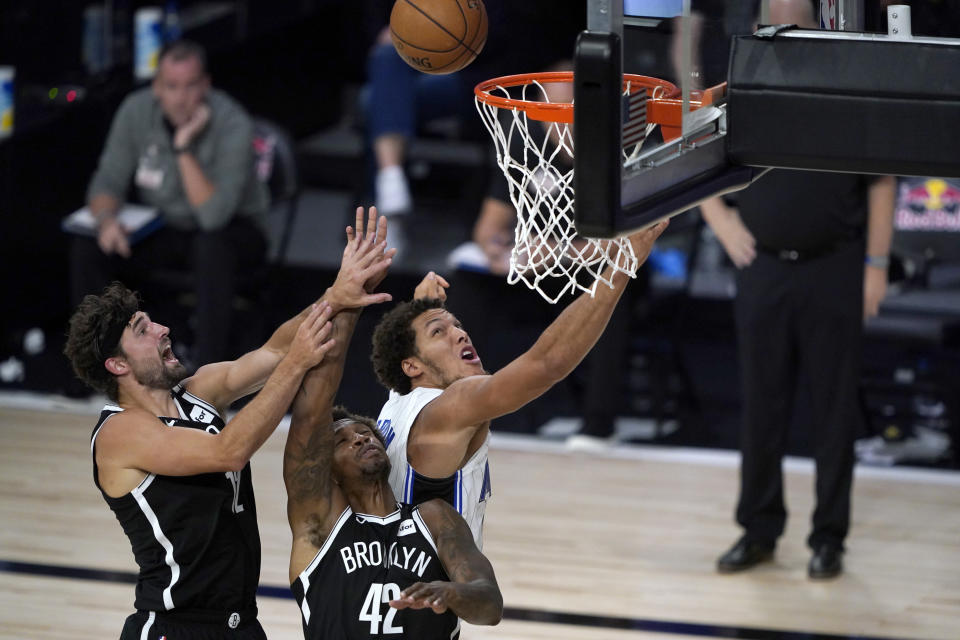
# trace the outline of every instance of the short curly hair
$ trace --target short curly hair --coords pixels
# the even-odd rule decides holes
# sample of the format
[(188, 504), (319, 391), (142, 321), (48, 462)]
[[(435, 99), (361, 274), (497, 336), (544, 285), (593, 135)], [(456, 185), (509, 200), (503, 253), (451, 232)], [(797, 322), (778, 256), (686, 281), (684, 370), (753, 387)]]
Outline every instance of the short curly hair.
[(123, 353), (120, 344), (120, 338), (131, 317), (140, 309), (139, 295), (119, 282), (115, 282), (104, 289), (101, 295), (86, 295), (70, 319), (68, 333), (64, 353), (69, 360), (77, 377), (94, 390), (104, 393), (113, 400), (117, 400), (118, 387), (116, 377), (104, 367), (106, 359)]
[(430, 309), (444, 308), (443, 302), (437, 298), (424, 298), (401, 303), (384, 315), (374, 330), (371, 360), (377, 377), (382, 385), (401, 394), (409, 393), (411, 389), (411, 379), (403, 372), (401, 364), (404, 359), (417, 354), (415, 341), (416, 335), (412, 327), (413, 320)]
[(334, 423), (344, 420), (354, 423), (365, 425), (372, 431), (374, 435), (386, 449), (386, 443), (381, 432), (376, 423), (372, 418), (358, 414), (352, 412), (341, 405), (336, 405), (332, 411), (332, 416)]

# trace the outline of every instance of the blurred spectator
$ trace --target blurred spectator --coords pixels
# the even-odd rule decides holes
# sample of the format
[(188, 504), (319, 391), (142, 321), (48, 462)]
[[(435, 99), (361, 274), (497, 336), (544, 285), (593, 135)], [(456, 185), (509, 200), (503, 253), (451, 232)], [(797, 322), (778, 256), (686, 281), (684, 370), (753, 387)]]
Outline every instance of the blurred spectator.
[(375, 202), (381, 214), (390, 216), (409, 212), (412, 208), (412, 200), (404, 168), (406, 145), (423, 123), (440, 117), (459, 116), (462, 129), (470, 130), (467, 135), (479, 138), (484, 135), (474, 109), (473, 87), (480, 82), (494, 77), (531, 71), (572, 53), (576, 35), (585, 26), (586, 4), (583, 0), (509, 2), (505, 0), (485, 0), (489, 26), (487, 42), (475, 61), (460, 72), (444, 75), (424, 74), (407, 65), (394, 50), (389, 35), (388, 19), (393, 0), (367, 0), (368, 28), (379, 24), (368, 62), (369, 89), (364, 106), (367, 127), (376, 164), (376, 174), (374, 180)]
[[(162, 50), (153, 86), (134, 91), (122, 104), (115, 117), (97, 168), (88, 190), (88, 204), (99, 224), (97, 239), (76, 237), (71, 248), (71, 286), (75, 305), (87, 294), (100, 291), (115, 278), (137, 278), (160, 266), (192, 271), (196, 297), (195, 344), (189, 360), (196, 366), (228, 358), (232, 304), (237, 272), (263, 263), (266, 245), (262, 222), (269, 204), (266, 188), (254, 175), (253, 123), (243, 108), (225, 94), (211, 87), (203, 48), (193, 43), (179, 40)], [(165, 226), (134, 245), (115, 217), (126, 199), (132, 178), (139, 202), (158, 208), (165, 220)]]

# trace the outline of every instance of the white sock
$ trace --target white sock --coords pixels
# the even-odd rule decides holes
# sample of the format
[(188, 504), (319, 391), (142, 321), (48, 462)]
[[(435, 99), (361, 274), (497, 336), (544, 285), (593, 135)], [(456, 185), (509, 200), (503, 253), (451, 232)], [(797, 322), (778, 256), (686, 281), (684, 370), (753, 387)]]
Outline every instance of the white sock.
[(378, 170), (375, 181), (375, 200), (378, 211), (381, 215), (391, 215), (409, 212), (412, 207), (412, 200), (407, 181), (401, 166), (394, 165)]

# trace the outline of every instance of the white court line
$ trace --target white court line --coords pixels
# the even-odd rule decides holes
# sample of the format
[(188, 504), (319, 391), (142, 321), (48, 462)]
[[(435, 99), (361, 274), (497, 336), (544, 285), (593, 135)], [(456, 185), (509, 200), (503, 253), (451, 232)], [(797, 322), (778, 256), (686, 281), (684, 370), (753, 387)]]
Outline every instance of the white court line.
[[(739, 467), (740, 455), (738, 451), (715, 449), (620, 443), (602, 451), (569, 451), (563, 443), (533, 435), (493, 432), (491, 439), (491, 448), (497, 450), (577, 456), (592, 456), (611, 459), (677, 463), (728, 468)], [(107, 400), (103, 395), (84, 400), (70, 399), (60, 395), (21, 391), (0, 391), (0, 407), (97, 416)], [(881, 467), (858, 464), (855, 469), (856, 479), (881, 479), (949, 486), (960, 486), (960, 472), (952, 470), (903, 467)], [(814, 470), (813, 459), (791, 456), (786, 456), (782, 467), (786, 471), (812, 475)], [(278, 428), (285, 431), (289, 428), (290, 415), (285, 415)], [(229, 412), (227, 421), (234, 416), (236, 412)]]

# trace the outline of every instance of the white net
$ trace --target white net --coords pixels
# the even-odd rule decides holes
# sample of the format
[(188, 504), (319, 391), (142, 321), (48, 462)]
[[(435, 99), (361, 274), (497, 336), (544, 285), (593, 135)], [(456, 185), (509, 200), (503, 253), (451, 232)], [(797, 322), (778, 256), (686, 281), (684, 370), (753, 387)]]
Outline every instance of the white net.
[[(563, 122), (543, 122), (532, 118), (522, 109), (499, 107), (477, 98), (477, 108), (495, 143), (498, 164), (506, 177), (511, 200), (517, 212), (514, 247), (511, 255), (508, 282), (512, 284), (521, 281), (553, 304), (566, 294), (586, 291), (593, 295), (599, 282), (611, 287), (614, 274), (620, 272), (635, 278), (638, 262), (628, 238), (592, 239), (579, 236), (574, 225), (573, 140), (571, 126)], [(550, 91), (537, 81), (510, 88), (498, 86), (489, 90), (489, 94), (531, 102), (550, 102)], [(636, 153), (645, 136), (639, 135), (624, 156), (628, 157)], [(645, 135), (649, 129), (643, 121), (641, 125)]]

